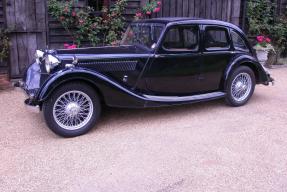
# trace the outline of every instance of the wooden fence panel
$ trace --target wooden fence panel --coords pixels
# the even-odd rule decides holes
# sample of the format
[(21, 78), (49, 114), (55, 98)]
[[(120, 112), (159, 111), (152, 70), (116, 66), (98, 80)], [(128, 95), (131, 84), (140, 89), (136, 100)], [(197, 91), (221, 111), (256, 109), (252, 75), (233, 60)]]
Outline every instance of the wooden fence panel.
[(217, 19), (222, 20), (233, 23), (240, 26), (241, 22), (243, 18), (241, 14), (242, 4), (244, 0), (162, 0), (162, 8), (159, 13), (154, 16), (157, 17), (174, 17), (172, 16), (180, 17), (195, 17), (211, 19)]
[(27, 1), (19, 0), (6, 0), (6, 13), (7, 25), (10, 32), (10, 39), (11, 43), (10, 50), (10, 74), (12, 78), (20, 77), (23, 73), (25, 69), (28, 65), (34, 61), (34, 54), (37, 49), (45, 47), (46, 43), (46, 0), (31, 0)]

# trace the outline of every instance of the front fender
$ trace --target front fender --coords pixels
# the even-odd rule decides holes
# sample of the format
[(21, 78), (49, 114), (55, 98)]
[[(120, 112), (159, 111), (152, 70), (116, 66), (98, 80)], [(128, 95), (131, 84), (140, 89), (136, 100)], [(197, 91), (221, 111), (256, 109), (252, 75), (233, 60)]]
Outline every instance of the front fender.
[(42, 86), (39, 91), (37, 98), (38, 102), (44, 102), (52, 93), (56, 88), (65, 83), (72, 81), (84, 81), (95, 86), (100, 93), (104, 100), (106, 104), (110, 106), (121, 107), (140, 107), (144, 106), (145, 102), (144, 98), (139, 94), (135, 92), (130, 91), (127, 87), (125, 87), (103, 75), (97, 72), (85, 69), (79, 68), (69, 68), (71, 69), (66, 69), (59, 71), (54, 74), (52, 74)]
[(264, 68), (254, 57), (247, 55), (242, 55), (233, 59), (227, 67), (224, 73), (223, 82), (224, 82), (224, 86), (225, 88), (228, 79), (232, 73), (233, 70), (242, 65), (250, 67), (254, 72), (256, 76), (256, 79), (257, 83), (264, 83), (268, 82), (268, 74)]

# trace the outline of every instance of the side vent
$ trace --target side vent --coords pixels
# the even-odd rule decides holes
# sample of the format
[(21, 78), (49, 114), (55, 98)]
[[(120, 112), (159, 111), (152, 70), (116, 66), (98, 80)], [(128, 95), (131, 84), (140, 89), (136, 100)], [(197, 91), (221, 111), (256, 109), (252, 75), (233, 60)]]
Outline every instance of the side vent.
[(102, 72), (111, 71), (134, 71), (136, 68), (138, 61), (136, 60), (100, 60), (96, 61), (83, 61), (82, 63), (80, 60), (78, 64), (81, 66), (90, 67)]

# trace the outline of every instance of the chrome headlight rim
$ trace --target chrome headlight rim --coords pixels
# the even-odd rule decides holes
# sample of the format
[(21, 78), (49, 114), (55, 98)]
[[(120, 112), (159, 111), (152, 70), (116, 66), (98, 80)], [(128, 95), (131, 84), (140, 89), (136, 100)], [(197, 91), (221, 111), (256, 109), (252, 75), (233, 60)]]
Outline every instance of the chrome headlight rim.
[(44, 52), (40, 50), (36, 50), (35, 55), (36, 62), (37, 64), (41, 64), (43, 58), (45, 53)]
[(58, 65), (60, 64), (60, 60), (56, 57), (50, 54), (48, 54), (47, 56), (46, 54), (45, 61), (45, 68), (48, 74), (49, 72), (50, 74), (51, 70), (52, 70)]

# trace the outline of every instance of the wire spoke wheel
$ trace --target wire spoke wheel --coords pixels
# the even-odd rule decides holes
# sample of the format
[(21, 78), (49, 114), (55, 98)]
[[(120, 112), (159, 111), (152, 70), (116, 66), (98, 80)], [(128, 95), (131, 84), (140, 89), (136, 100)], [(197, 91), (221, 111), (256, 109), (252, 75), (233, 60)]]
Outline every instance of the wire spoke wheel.
[(247, 73), (239, 73), (234, 79), (232, 82), (231, 87), (231, 95), (234, 100), (238, 102), (241, 102), (248, 98), (249, 94), (251, 93), (252, 87), (252, 81), (251, 76)]
[(85, 126), (91, 120), (94, 110), (94, 108), (93, 103), (91, 99), (88, 95), (81, 91), (78, 91), (74, 90), (65, 93), (58, 97), (58, 98), (54, 104), (53, 109), (53, 117), (55, 121), (58, 125), (64, 129), (69, 130), (76, 130), (81, 128)]

